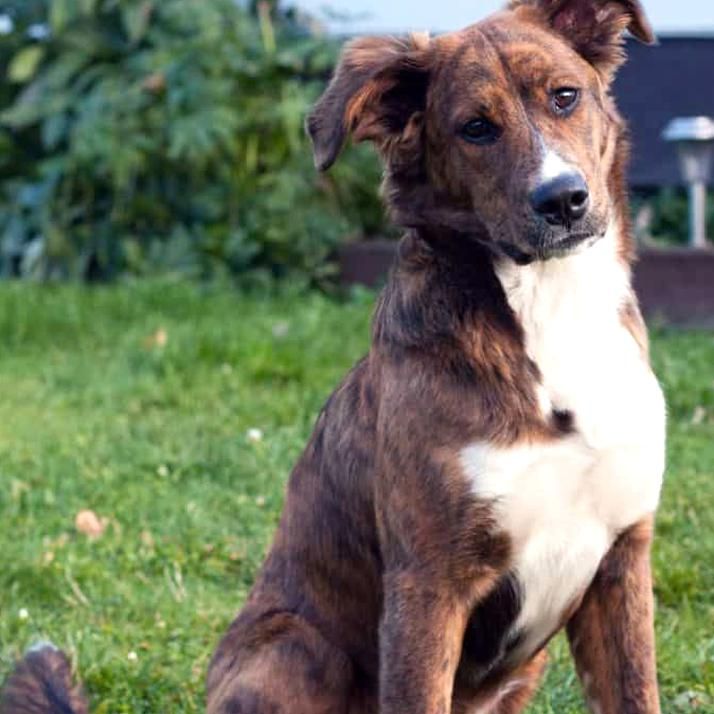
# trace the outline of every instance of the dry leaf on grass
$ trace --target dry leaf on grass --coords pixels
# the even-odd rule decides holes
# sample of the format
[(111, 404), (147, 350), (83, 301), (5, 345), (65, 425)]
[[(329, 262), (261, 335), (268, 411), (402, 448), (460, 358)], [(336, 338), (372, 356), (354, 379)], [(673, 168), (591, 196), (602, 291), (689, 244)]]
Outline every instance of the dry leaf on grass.
[(159, 328), (156, 332), (146, 338), (145, 345), (148, 349), (156, 348), (157, 349), (162, 349), (166, 347), (168, 340), (168, 332), (163, 328)]
[(101, 519), (97, 514), (90, 510), (82, 510), (75, 516), (75, 528), (81, 533), (93, 539), (99, 538), (104, 532), (108, 523), (108, 519), (103, 517)]

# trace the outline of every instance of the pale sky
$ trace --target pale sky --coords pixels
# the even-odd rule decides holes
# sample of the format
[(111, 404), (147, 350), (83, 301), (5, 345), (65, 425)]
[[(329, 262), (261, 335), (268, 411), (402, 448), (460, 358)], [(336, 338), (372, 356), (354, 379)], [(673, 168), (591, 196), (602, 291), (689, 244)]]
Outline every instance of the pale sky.
[[(504, 0), (296, 0), (296, 4), (324, 19), (323, 8), (329, 8), (341, 15), (352, 15), (355, 19), (349, 22), (331, 21), (327, 24), (337, 32), (351, 33), (362, 32), (402, 32), (416, 30), (444, 31), (459, 29), (506, 5)], [(643, 0), (643, 4), (656, 32), (714, 33), (714, 0)]]

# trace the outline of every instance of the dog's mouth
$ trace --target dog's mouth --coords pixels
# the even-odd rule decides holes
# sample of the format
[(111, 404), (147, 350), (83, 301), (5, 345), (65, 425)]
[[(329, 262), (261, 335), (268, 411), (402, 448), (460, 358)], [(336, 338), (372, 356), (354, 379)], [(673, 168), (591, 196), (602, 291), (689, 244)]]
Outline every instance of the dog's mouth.
[(545, 259), (567, 255), (580, 249), (588, 247), (598, 240), (599, 236), (590, 232), (574, 232), (563, 236), (543, 246), (538, 252), (542, 255), (541, 259)]
[(499, 243), (500, 251), (520, 265), (526, 265), (538, 261), (544, 261), (557, 258), (561, 258), (586, 249), (599, 240), (601, 234), (589, 231), (581, 231), (577, 232), (570, 232), (545, 238), (541, 237), (538, 241), (533, 241), (526, 249), (509, 243)]

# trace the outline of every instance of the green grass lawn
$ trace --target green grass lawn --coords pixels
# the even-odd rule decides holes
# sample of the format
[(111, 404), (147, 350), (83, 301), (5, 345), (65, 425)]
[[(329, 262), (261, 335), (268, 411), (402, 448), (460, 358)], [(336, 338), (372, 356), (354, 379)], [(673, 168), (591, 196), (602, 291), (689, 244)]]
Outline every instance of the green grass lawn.
[[(364, 293), (343, 304), (316, 295), (251, 298), (226, 290), (167, 284), (89, 290), (2, 284), (0, 294), (0, 678), (24, 648), (38, 638), (50, 638), (71, 653), (91, 695), (94, 713), (202, 712), (204, 674), (213, 647), (244, 599), (279, 516), (285, 480), (310, 430), (317, 411), (343, 373), (367, 349), (372, 296)], [(714, 712), (714, 334), (660, 332), (654, 337), (654, 360), (667, 391), (671, 415), (669, 465), (655, 552), (660, 673), (664, 712)], [(556, 640), (547, 682), (531, 712), (565, 714), (585, 711), (562, 638)], [(93, 541), (74, 530), (75, 514), (86, 508), (109, 520), (103, 536)], [(250, 429), (261, 429), (262, 441), (248, 438)]]

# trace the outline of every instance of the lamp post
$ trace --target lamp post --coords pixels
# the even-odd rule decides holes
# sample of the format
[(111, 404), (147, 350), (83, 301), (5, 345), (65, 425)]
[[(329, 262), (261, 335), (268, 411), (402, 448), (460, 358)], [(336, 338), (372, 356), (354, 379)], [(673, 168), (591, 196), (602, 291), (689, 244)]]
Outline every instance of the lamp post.
[(707, 117), (684, 117), (672, 119), (663, 132), (664, 139), (675, 144), (678, 152), (682, 174), (689, 188), (690, 232), (690, 246), (697, 248), (707, 247), (706, 228), (706, 213), (707, 185), (711, 171), (714, 155), (714, 120)]

